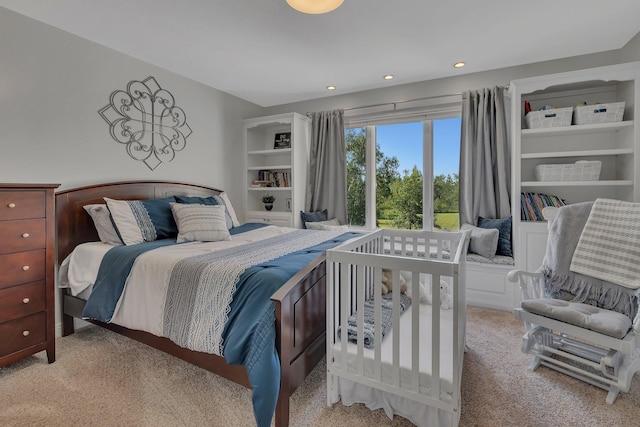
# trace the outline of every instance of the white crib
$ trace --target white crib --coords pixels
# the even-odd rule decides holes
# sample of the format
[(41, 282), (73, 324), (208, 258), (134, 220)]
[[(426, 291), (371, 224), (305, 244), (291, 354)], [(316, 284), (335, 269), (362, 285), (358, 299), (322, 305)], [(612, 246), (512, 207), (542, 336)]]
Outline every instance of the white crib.
[[(468, 241), (467, 234), (459, 232), (436, 232), (381, 229), (346, 243), (327, 252), (327, 396), (329, 406), (341, 400), (343, 404), (363, 403), (371, 409), (383, 408), (390, 419), (395, 414), (405, 417), (418, 426), (457, 426), (460, 418), (461, 393), (460, 393), (466, 326), (464, 266)], [(441, 280), (447, 283), (451, 297), (451, 306), (447, 309), (441, 308), (440, 304), (419, 304), (420, 282), (440, 284)], [(383, 340), (381, 326), (384, 318), (381, 291), (382, 268), (391, 271), (393, 286), (390, 300), (392, 325)], [(401, 312), (400, 279), (401, 273), (410, 278), (408, 284), (413, 300), (406, 312)], [(349, 340), (347, 333), (342, 333), (350, 316), (353, 323), (350, 329), (357, 334), (357, 344)], [(432, 286), (431, 301), (440, 301), (441, 286)], [(369, 333), (368, 338), (373, 338), (373, 344), (362, 339), (366, 329)], [(370, 316), (365, 320), (365, 304)]]

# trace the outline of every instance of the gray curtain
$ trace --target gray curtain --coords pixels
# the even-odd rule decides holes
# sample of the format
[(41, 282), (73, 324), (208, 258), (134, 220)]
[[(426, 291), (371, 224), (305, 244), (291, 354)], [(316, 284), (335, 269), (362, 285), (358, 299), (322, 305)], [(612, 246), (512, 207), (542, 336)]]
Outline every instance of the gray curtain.
[(308, 113), (312, 123), (311, 136), (310, 158), (306, 196), (308, 211), (317, 211), (328, 210), (328, 218), (337, 218), (341, 224), (347, 224), (346, 166), (346, 144), (344, 132), (344, 115), (343, 110)]
[(460, 224), (468, 223), (476, 226), (479, 215), (485, 218), (504, 218), (511, 214), (510, 194), (511, 168), (503, 87), (494, 87), (475, 91), (468, 91), (463, 94), (460, 158), (459, 195)]

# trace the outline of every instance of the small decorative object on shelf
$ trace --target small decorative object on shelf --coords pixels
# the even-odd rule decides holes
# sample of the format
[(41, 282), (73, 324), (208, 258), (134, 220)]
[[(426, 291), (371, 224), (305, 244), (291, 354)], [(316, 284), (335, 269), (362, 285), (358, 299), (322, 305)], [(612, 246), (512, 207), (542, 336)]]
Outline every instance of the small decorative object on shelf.
[(265, 208), (267, 211), (271, 211), (273, 207), (273, 202), (275, 201), (275, 197), (274, 196), (269, 194), (265, 194), (262, 198), (262, 202), (264, 203)]
[(291, 132), (284, 132), (280, 133), (276, 133), (275, 135), (274, 142), (274, 149), (278, 149), (291, 148)]

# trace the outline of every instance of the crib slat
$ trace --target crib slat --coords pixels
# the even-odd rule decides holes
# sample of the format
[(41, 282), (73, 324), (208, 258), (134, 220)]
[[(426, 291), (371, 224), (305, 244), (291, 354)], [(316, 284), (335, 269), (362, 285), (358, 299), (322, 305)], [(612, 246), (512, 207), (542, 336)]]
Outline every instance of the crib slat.
[(440, 309), (441, 293), (440, 284), (441, 276), (435, 273), (432, 277), (432, 346), (431, 344), (432, 354), (431, 397), (436, 398), (440, 398)]
[(366, 293), (365, 294), (364, 269), (363, 265), (355, 265), (356, 273), (356, 278), (357, 318), (357, 369), (358, 375), (363, 375), (364, 371), (364, 363), (363, 359), (364, 345), (364, 305)]
[(347, 321), (349, 313), (348, 314), (348, 309), (351, 305), (349, 297), (349, 289), (351, 289), (351, 265), (341, 264), (340, 269), (340, 283), (339, 287), (341, 296), (340, 297), (340, 322), (342, 330), (341, 337), (341, 360), (340, 369), (347, 372), (347, 348), (348, 332)]
[(382, 319), (381, 311), (382, 297), (382, 282), (381, 284), (382, 270), (378, 266), (375, 270), (377, 275), (374, 284), (374, 332), (375, 336), (374, 347), (374, 376), (377, 381), (382, 381), (382, 364), (381, 359), (382, 337), (381, 331)]
[(419, 347), (420, 337), (419, 317), (420, 313), (419, 306), (420, 287), (419, 278), (420, 274), (414, 271), (412, 274), (411, 284), (412, 288), (411, 290), (413, 299), (412, 304), (412, 324), (411, 345), (412, 351), (411, 362), (412, 384), (412, 390), (417, 393), (419, 390), (420, 380), (419, 365), (420, 345)]
[(399, 326), (400, 322), (400, 293), (399, 270), (394, 269), (392, 273), (393, 292), (392, 293), (392, 317), (393, 321), (392, 325), (393, 345), (393, 354), (392, 358), (393, 362), (393, 382), (394, 386), (399, 387), (400, 385), (400, 330)]

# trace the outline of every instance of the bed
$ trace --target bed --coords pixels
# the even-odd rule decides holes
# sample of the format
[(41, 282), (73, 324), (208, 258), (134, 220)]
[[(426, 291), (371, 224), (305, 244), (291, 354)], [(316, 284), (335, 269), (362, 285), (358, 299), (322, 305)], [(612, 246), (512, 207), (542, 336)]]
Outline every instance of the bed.
[[(306, 264), (296, 272), (269, 297), (275, 308), (275, 346), (279, 368), (279, 391), (275, 405), (275, 426), (288, 426), (290, 396), (325, 354), (325, 259), (323, 246), (319, 245), (314, 251), (308, 251)], [(91, 217), (86, 212), (83, 206), (104, 203), (104, 197), (116, 200), (143, 200), (164, 198), (171, 196), (208, 197), (221, 195), (222, 191), (211, 187), (174, 182), (152, 181), (138, 181), (98, 184), (56, 192), (57, 254), (57, 260), (59, 265), (80, 245), (100, 241)], [(250, 378), (244, 366), (227, 363), (225, 357), (201, 351), (190, 350), (176, 344), (170, 339), (137, 329), (91, 318), (90, 322), (139, 341), (247, 387), (252, 388)], [(88, 305), (81, 295), (74, 296), (69, 289), (64, 289), (61, 301), (63, 316), (63, 336), (74, 332), (74, 318), (83, 318), (83, 312)], [(269, 425), (272, 421), (263, 417), (255, 420), (260, 425)], [(349, 232), (333, 242), (335, 244), (349, 237)], [(254, 389), (254, 409), (256, 396)], [(130, 286), (124, 292), (129, 292)]]
[[(363, 403), (372, 410), (382, 408), (390, 419), (397, 413), (419, 426), (457, 426), (460, 418), (461, 397), (460, 393), (466, 326), (464, 267), (468, 236), (465, 232), (441, 232), (390, 230), (383, 229), (357, 238), (327, 251), (327, 400), (329, 407), (341, 400), (343, 404)], [(383, 295), (383, 286), (390, 282), (391, 291)]]

